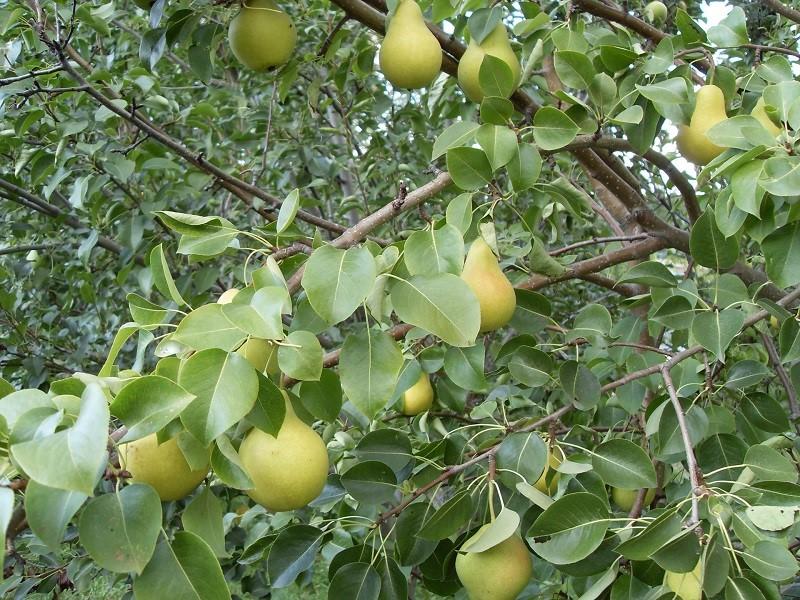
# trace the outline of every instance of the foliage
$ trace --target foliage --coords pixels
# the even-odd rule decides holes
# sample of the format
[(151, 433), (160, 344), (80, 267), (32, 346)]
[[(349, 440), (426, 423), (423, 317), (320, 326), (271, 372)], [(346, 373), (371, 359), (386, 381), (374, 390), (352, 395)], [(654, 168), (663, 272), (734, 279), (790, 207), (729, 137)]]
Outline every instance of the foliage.
[[(283, 598), (308, 585), (335, 598), (465, 597), (454, 566), (457, 552), (485, 552), (520, 534), (533, 562), (533, 575), (520, 598), (661, 598), (691, 578), (709, 598), (773, 598), (796, 593), (800, 506), (797, 384), (800, 379), (799, 54), (793, 49), (800, 13), (777, 1), (732, 3), (722, 22), (708, 27), (698, 3), (671, 3), (665, 24), (648, 25), (643, 2), (624, 3), (629, 12), (599, 0), (506, 3), (433, 1), (420, 4), (443, 53), (442, 72), (426, 90), (396, 91), (374, 66), (386, 23), (397, 3), (378, 0), (282, 3), (297, 28), (297, 47), (288, 63), (268, 72), (252, 72), (236, 62), (226, 42), (226, 26), (240, 8), (225, 0), (85, 3), (0, 0), (1, 247), (0, 252), (0, 526), (7, 538), (2, 596), (124, 597)], [(332, 469), (320, 497), (294, 511), (270, 513), (245, 494), (254, 485), (237, 452), (252, 426), (275, 436), (292, 410), (323, 437)], [(186, 499), (160, 503), (157, 490), (121, 465), (118, 445), (154, 435), (177, 444), (186, 469), (209, 474)], [(697, 85), (717, 85), (724, 95), (728, 117), (702, 133), (720, 155), (696, 169), (674, 151), (677, 127), (691, 123)], [(517, 299), (511, 322), (491, 332), (480, 319), (500, 272), (478, 284), (461, 277), (466, 251), (481, 237), (496, 255)], [(503, 58), (487, 54), (478, 70), (481, 103), (467, 101), (454, 76), (469, 39), (479, 43), (503, 23), (522, 66), (521, 85)], [(427, 372), (437, 398), (431, 411), (405, 417), (402, 395)], [(636, 491), (632, 507), (622, 510), (611, 501), (611, 488)], [(750, 112), (762, 97), (767, 123)]]

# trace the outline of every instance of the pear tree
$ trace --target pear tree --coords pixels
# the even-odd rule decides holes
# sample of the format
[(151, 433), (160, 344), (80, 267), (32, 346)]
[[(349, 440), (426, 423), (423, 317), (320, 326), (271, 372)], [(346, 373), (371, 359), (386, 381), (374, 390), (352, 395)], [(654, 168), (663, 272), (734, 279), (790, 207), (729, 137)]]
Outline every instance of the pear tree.
[(11, 0), (0, 4), (0, 412), (0, 526), (5, 538), (0, 597), (224, 600), (266, 598), (524, 600), (551, 598), (634, 600), (761, 600), (798, 596), (800, 539), (800, 209), (800, 10), (787, 0), (510, 2), (419, 0), (120, 0), (73, 2)]

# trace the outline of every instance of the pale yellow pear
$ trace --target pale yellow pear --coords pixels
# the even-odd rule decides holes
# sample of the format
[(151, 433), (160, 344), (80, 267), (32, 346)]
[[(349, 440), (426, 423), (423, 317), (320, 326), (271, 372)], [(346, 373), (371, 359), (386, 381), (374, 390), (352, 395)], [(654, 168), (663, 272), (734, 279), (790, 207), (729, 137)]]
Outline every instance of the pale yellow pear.
[(696, 103), (689, 125), (680, 125), (676, 141), (679, 152), (689, 161), (700, 166), (705, 165), (722, 153), (726, 149), (712, 143), (706, 135), (707, 131), (715, 125), (727, 119), (724, 96), (720, 88), (714, 85), (704, 85), (696, 94)]
[(702, 600), (702, 589), (703, 571), (702, 560), (698, 560), (697, 564), (692, 571), (685, 573), (665, 572), (664, 585), (670, 589), (680, 600)]
[(329, 464), (326, 446), (318, 434), (295, 415), (285, 391), (286, 413), (283, 423), (276, 437), (255, 428), (248, 433), (238, 450), (243, 466), (256, 487), (246, 492), (252, 499), (266, 508), (276, 512), (294, 510), (304, 507), (321, 493), (327, 479)]
[[(471, 553), (458, 553), (455, 563), (457, 574), (467, 593), (470, 600), (514, 600), (527, 585), (533, 573), (531, 556), (520, 536), (515, 533), (510, 537), (483, 552)], [(468, 548), (470, 542), (482, 533), (489, 525), (480, 528), (476, 534), (464, 543), (463, 548)]]
[(521, 73), (521, 66), (511, 46), (505, 26), (501, 23), (479, 44), (471, 40), (466, 50), (459, 61), (457, 74), (459, 83), (469, 99), (475, 102), (481, 102), (485, 95), (480, 85), (479, 72), (484, 58), (487, 54), (503, 60), (511, 70), (514, 78), (514, 90), (519, 84)]
[[(633, 507), (639, 493), (639, 489), (628, 489), (612, 487), (611, 490), (611, 497), (615, 505), (625, 512), (629, 512)], [(652, 488), (649, 488), (646, 493), (644, 498), (643, 507), (649, 506), (654, 499), (656, 490)]]
[(218, 304), (227, 304), (231, 303), (238, 293), (240, 291), (236, 288), (232, 288), (223, 292), (220, 296), (217, 301)]
[(783, 130), (773, 122), (768, 115), (765, 108), (765, 103), (763, 97), (758, 99), (758, 100), (750, 114), (760, 122), (771, 135), (776, 136)]
[[(539, 479), (534, 483), (534, 487), (541, 492), (545, 494), (551, 495), (555, 493), (558, 487), (558, 482), (560, 477), (560, 473), (554, 470), (564, 461), (564, 454), (560, 447), (556, 446), (551, 449), (548, 447), (547, 461), (546, 465)], [(548, 475), (551, 469), (554, 471), (550, 479), (549, 487), (547, 481)]]
[(262, 70), (287, 63), (295, 47), (297, 38), (296, 29), (291, 18), (277, 6), (273, 0), (245, 0), (240, 12), (231, 20), (228, 32), (228, 41), (234, 56), (245, 66), (254, 70)]
[(275, 375), (279, 373), (277, 353), (278, 346), (272, 341), (259, 338), (250, 338), (236, 350), (236, 353), (245, 358), (257, 371), (271, 375)]
[(412, 89), (422, 88), (431, 84), (441, 70), (442, 52), (438, 40), (427, 27), (421, 10), (415, 0), (402, 0), (390, 22), (379, 53), (380, 68), (386, 78), (397, 88)]
[(430, 409), (433, 402), (433, 390), (427, 373), (422, 371), (417, 382), (403, 393), (402, 406), (403, 414), (410, 416), (417, 415)]
[(654, 0), (645, 6), (643, 13), (646, 19), (652, 23), (658, 24), (662, 23), (667, 20), (668, 12), (667, 6), (659, 0)]
[(482, 238), (478, 237), (472, 244), (466, 258), (461, 277), (470, 287), (478, 299), (480, 306), (481, 323), (479, 328), (482, 332), (494, 330), (504, 326), (510, 321), (516, 306), (516, 298), (513, 286), (503, 272), (492, 250)]
[(156, 433), (132, 442), (120, 444), (119, 449), (120, 465), (132, 475), (131, 482), (149, 484), (156, 490), (162, 501), (172, 501), (184, 498), (200, 484), (208, 473), (208, 466), (199, 470), (192, 470), (179, 447), (176, 438), (172, 438), (159, 445)]

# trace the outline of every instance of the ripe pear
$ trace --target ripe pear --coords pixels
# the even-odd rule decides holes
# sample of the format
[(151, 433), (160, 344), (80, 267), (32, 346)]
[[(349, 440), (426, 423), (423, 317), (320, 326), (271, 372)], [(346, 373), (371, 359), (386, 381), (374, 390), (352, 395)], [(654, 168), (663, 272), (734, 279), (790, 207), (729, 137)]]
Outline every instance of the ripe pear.
[(783, 130), (773, 122), (768, 115), (765, 108), (765, 103), (763, 97), (758, 99), (758, 100), (750, 114), (760, 122), (771, 135), (776, 136)]
[(399, 5), (389, 25), (379, 53), (379, 60), (381, 69), (386, 78), (397, 88), (415, 89), (429, 86), (441, 70), (442, 52), (438, 40), (428, 28), (416, 0), (401, 0)]
[(702, 589), (703, 571), (702, 560), (698, 560), (697, 564), (692, 571), (685, 573), (665, 572), (664, 585), (670, 589), (676, 596), (682, 600), (702, 600)]
[[(623, 511), (628, 512), (632, 509), (640, 490), (634, 489), (628, 489), (612, 487), (611, 490), (611, 496), (614, 503)], [(649, 488), (645, 495), (643, 506), (647, 506), (651, 504), (655, 496), (656, 489)]]
[[(533, 572), (530, 554), (520, 536), (514, 532), (512, 536), (483, 552), (458, 554), (455, 563), (457, 574), (467, 593), (470, 600), (514, 600), (527, 585)], [(480, 528), (475, 535), (464, 543), (462, 549), (467, 548), (472, 540), (478, 537), (490, 524)]]
[(510, 321), (516, 306), (516, 296), (512, 285), (501, 269), (498, 262), (491, 249), (483, 239), (479, 237), (473, 242), (467, 255), (461, 277), (469, 286), (477, 297), (480, 305), (481, 324), (479, 329), (483, 332), (494, 330), (504, 326)]
[(696, 93), (696, 104), (689, 125), (680, 125), (676, 141), (678, 149), (685, 158), (696, 165), (705, 165), (722, 153), (725, 149), (712, 143), (706, 135), (707, 131), (715, 125), (727, 119), (724, 96), (720, 88), (714, 85), (705, 85)]
[(521, 66), (511, 46), (505, 26), (501, 23), (479, 44), (472, 39), (459, 62), (457, 74), (459, 83), (469, 99), (475, 102), (481, 102), (485, 95), (479, 83), (479, 76), (480, 68), (484, 58), (487, 54), (503, 60), (511, 70), (514, 78), (514, 90), (519, 84), (521, 73)]
[(427, 373), (422, 371), (418, 380), (414, 385), (404, 392), (402, 410), (403, 414), (410, 416), (414, 416), (430, 409), (433, 401), (433, 390)]
[(232, 288), (223, 292), (220, 296), (217, 301), (218, 304), (226, 304), (231, 303), (239, 291), (237, 288)]
[(652, 23), (659, 24), (667, 20), (668, 10), (665, 4), (659, 0), (654, 0), (645, 6), (643, 13), (646, 19)]
[(159, 495), (162, 501), (172, 501), (182, 499), (197, 487), (208, 473), (208, 466), (199, 470), (192, 470), (179, 447), (176, 438), (172, 438), (159, 445), (156, 434), (151, 434), (138, 440), (120, 445), (118, 449), (121, 467), (131, 473), (133, 483), (146, 483), (153, 487)]
[(251, 498), (266, 508), (276, 512), (294, 510), (305, 506), (319, 495), (325, 485), (329, 468), (327, 449), (319, 435), (297, 417), (292, 408), (285, 391), (286, 413), (277, 438), (256, 428), (250, 431), (238, 449), (243, 466), (256, 487), (246, 492)]
[(245, 0), (242, 9), (229, 23), (228, 38), (231, 49), (236, 58), (248, 68), (258, 71), (287, 63), (295, 47), (297, 38), (296, 30), (292, 20), (286, 13), (280, 10), (273, 0)]
[(258, 338), (250, 338), (235, 351), (248, 361), (257, 371), (271, 375), (279, 374), (277, 344), (269, 340)]
[[(554, 470), (564, 461), (564, 454), (560, 447), (556, 446), (552, 449), (548, 448), (547, 463), (539, 479), (534, 483), (534, 487), (541, 492), (545, 494), (551, 495), (555, 493), (558, 487), (558, 482), (560, 477), (560, 473)], [(551, 468), (555, 471), (551, 477), (549, 487), (547, 484), (547, 477)]]

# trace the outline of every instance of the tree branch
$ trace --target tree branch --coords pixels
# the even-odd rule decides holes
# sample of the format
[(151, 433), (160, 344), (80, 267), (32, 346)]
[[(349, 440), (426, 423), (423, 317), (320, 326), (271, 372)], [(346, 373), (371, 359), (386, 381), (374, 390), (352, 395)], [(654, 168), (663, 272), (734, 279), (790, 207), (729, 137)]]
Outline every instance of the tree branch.
[(786, 5), (779, 0), (762, 0), (764, 4), (765, 4), (772, 9), (786, 18), (796, 23), (800, 24), (800, 11)]
[(783, 387), (787, 394), (790, 410), (789, 418), (793, 421), (800, 416), (800, 408), (798, 405), (798, 399), (796, 390), (786, 371), (783, 366), (772, 338), (767, 334), (763, 332), (759, 332), (763, 344), (768, 354), (771, 363)]

